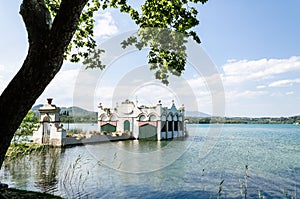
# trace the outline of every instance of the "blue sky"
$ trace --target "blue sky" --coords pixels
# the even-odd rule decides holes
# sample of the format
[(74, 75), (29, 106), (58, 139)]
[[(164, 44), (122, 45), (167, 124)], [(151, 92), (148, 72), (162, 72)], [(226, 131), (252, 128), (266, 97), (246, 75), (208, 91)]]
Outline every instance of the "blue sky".
[[(202, 41), (201, 46), (215, 65), (224, 86), (225, 100), (225, 116), (249, 116), (253, 117), (270, 116), (290, 116), (300, 114), (300, 37), (300, 1), (294, 0), (284, 1), (263, 0), (265, 1), (251, 0), (246, 1), (220, 0), (216, 1), (210, 0), (207, 4), (198, 6), (200, 25), (195, 28)], [(18, 12), (21, 1), (0, 1), (0, 92), (2, 92), (13, 76), (21, 66), (27, 52), (27, 35), (22, 19)], [(97, 82), (98, 87), (93, 96), (109, 106), (116, 85), (133, 70), (132, 65), (141, 66), (146, 64), (145, 54), (136, 52), (136, 54), (121, 57), (105, 71)], [(36, 103), (44, 103), (46, 97), (53, 97), (56, 104), (60, 106), (72, 106), (74, 102), (73, 94), (76, 79), (81, 65), (66, 62), (57, 76), (46, 89)], [(130, 30), (135, 30), (137, 26), (125, 15), (121, 14), (116, 10), (100, 12), (97, 16), (96, 37), (100, 43)], [(198, 111), (212, 113), (212, 92), (208, 87), (204, 76), (187, 68), (183, 78), (191, 87), (198, 103)], [(157, 84), (148, 86), (138, 89), (131, 97), (137, 99), (141, 102), (155, 104), (158, 98), (162, 98), (165, 105), (169, 105), (168, 100), (175, 96), (173, 90)], [(131, 1), (137, 6), (137, 2)]]

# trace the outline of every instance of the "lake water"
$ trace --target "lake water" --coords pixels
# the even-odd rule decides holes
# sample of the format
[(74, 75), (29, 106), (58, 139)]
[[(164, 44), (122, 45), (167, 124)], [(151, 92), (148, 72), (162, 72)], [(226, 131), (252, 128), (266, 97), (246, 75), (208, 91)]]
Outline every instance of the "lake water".
[[(259, 194), (265, 198), (285, 198), (285, 196), (298, 198), (300, 187), (300, 125), (246, 125), (242, 124), (234, 125), (190, 125), (186, 126), (190, 136), (183, 140), (159, 141), (141, 141), (135, 140), (78, 146), (62, 149), (53, 149), (46, 153), (34, 155), (11, 162), (6, 162), (0, 172), (0, 181), (8, 183), (10, 187), (51, 193), (67, 198), (219, 198), (242, 198), (241, 193), (248, 198), (258, 198)], [(97, 125), (93, 127), (86, 125), (87, 129), (97, 128)], [(222, 191), (218, 194), (220, 187)], [(247, 164), (248, 169), (244, 169)]]

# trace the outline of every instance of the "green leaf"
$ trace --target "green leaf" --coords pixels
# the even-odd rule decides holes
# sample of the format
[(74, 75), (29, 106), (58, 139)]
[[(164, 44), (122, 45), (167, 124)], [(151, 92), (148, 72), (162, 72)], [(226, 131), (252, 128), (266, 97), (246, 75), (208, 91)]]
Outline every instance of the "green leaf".
[[(102, 52), (96, 50), (96, 42), (94, 37), (95, 19), (93, 18), (95, 13), (108, 8), (116, 8), (121, 12), (129, 14), (133, 21), (140, 27), (137, 36), (133, 36), (122, 42), (121, 46), (125, 48), (130, 45), (133, 45), (140, 50), (146, 47), (150, 48), (148, 56), (149, 60), (150, 69), (155, 71), (155, 77), (167, 85), (169, 74), (180, 76), (184, 70), (187, 58), (185, 45), (188, 37), (192, 37), (197, 43), (201, 42), (195, 31), (190, 30), (200, 23), (197, 18), (198, 11), (193, 4), (200, 3), (204, 4), (208, 0), (145, 0), (141, 6), (140, 10), (136, 10), (125, 0), (90, 0), (82, 13), (80, 19), (76, 32), (69, 46), (66, 50), (64, 57), (72, 62), (83, 62), (89, 68), (102, 68), (106, 67), (98, 60)], [(54, 19), (59, 10), (61, 0), (45, 0), (47, 7)]]

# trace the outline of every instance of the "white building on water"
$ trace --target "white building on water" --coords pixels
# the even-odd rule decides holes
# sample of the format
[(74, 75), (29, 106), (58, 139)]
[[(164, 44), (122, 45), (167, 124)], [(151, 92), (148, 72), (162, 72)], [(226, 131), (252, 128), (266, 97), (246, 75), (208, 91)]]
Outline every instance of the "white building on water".
[(150, 107), (142, 106), (137, 106), (133, 101), (126, 100), (120, 104), (116, 104), (115, 108), (104, 108), (101, 103), (99, 104), (98, 119), (101, 133), (109, 133), (114, 132), (127, 133), (132, 137), (138, 139), (147, 139), (156, 140), (171, 139), (180, 137), (184, 137), (186, 135), (185, 130), (184, 115), (185, 111), (183, 105), (177, 109), (173, 100), (171, 107), (163, 107), (160, 100), (155, 106)]

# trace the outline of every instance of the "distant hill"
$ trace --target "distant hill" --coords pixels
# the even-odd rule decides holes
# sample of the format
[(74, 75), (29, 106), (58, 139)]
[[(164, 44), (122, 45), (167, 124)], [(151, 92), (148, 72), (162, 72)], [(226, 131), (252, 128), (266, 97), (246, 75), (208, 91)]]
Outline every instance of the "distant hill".
[(300, 114), (299, 116), (285, 117), (276, 117), (278, 118), (272, 117), (262, 117), (258, 118), (240, 117), (206, 117), (208, 118), (202, 117), (185, 117), (188, 119), (189, 123), (215, 123), (234, 124), (300, 124)]
[[(254, 118), (244, 117), (213, 117), (210, 115), (202, 112), (196, 111), (186, 111), (185, 115), (189, 122), (190, 123), (233, 123), (256, 124), (287, 124), (300, 123), (300, 115), (293, 116), (289, 117), (279, 117), (275, 118), (269, 117)], [(60, 120), (64, 123), (68, 122), (91, 123), (97, 122), (98, 118), (97, 117), (97, 112), (89, 111), (79, 107), (74, 106), (72, 107), (60, 107), (61, 111), (60, 112)], [(44, 105), (39, 104), (32, 107), (37, 117), (38, 115), (38, 109)]]
[(37, 110), (43, 106), (43, 105), (44, 104), (39, 104), (32, 107), (33, 112), (34, 111), (39, 111)]
[[(68, 111), (68, 115), (71, 116), (76, 116), (74, 117), (80, 116), (78, 117), (85, 116), (89, 116), (93, 115), (93, 116), (97, 115), (97, 112), (85, 110), (85, 109), (78, 107), (75, 106), (71, 107), (59, 107), (60, 109), (60, 113), (61, 115), (65, 115)], [(33, 105), (32, 110), (36, 112), (40, 108), (44, 105), (43, 104), (39, 104), (34, 106)]]
[(67, 111), (69, 115), (69, 116), (78, 117), (90, 116), (94, 116), (97, 115), (97, 112), (85, 110), (85, 109), (78, 107), (74, 106), (72, 107), (60, 107), (61, 110), (60, 111), (61, 115), (66, 114)]
[(85, 109), (78, 107), (75, 106), (71, 107), (67, 107), (69, 108), (64, 107), (60, 107), (61, 111), (60, 112), (60, 118), (61, 122), (66, 122), (85, 123), (96, 123), (98, 119), (97, 114), (97, 112), (85, 110)]
[(186, 111), (185, 114), (186, 117), (201, 117), (199, 118), (204, 117), (211, 117), (211, 115), (201, 112), (197, 111)]
[[(72, 107), (59, 107), (60, 109), (60, 121), (64, 123), (71, 122), (88, 123), (92, 123), (97, 122), (97, 112), (85, 110), (85, 109), (78, 107), (74, 106)], [(42, 107), (43, 105), (44, 104), (40, 104), (33, 106), (32, 109), (35, 113), (35, 114), (38, 118), (38, 109)]]
[[(77, 117), (93, 116), (97, 115), (97, 112), (87, 110), (76, 106), (71, 106), (73, 107), (60, 107), (60, 114), (65, 116), (68, 111), (68, 116)], [(202, 112), (196, 111), (186, 111), (185, 114), (186, 117), (211, 117), (211, 115)], [(38, 113), (38, 109), (42, 107), (43, 105), (44, 104), (39, 104), (32, 107), (33, 108), (31, 109)]]

